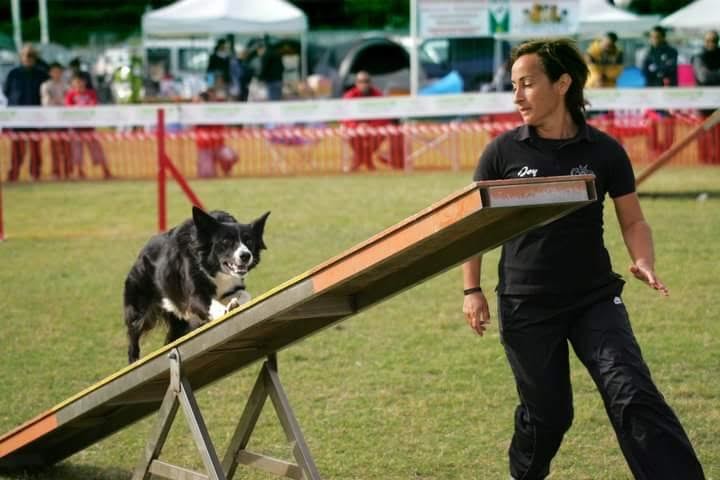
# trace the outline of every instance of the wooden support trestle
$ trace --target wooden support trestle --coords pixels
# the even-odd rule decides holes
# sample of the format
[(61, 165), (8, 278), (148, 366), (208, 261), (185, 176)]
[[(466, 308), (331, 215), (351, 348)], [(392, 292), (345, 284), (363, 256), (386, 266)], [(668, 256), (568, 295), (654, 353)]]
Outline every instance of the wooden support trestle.
[[(180, 354), (176, 348), (167, 355), (170, 363), (170, 382), (159, 411), (158, 421), (150, 435), (142, 456), (133, 474), (132, 480), (148, 480), (154, 476), (174, 480), (231, 480), (239, 465), (244, 464), (280, 476), (300, 480), (321, 480), (319, 474), (278, 376), (276, 353), (271, 354), (264, 363), (247, 402), (222, 462), (220, 462), (188, 379), (182, 375)], [(296, 464), (249, 451), (246, 448), (265, 402), (269, 396), (292, 449)], [(173, 422), (180, 406), (184, 414), (194, 441), (203, 461), (207, 475), (158, 460)]]

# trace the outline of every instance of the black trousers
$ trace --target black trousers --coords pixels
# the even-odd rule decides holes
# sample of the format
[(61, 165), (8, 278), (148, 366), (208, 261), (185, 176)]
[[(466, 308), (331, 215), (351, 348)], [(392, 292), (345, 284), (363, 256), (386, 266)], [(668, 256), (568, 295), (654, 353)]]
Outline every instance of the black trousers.
[(573, 420), (572, 390), (570, 380), (568, 342), (589, 372), (599, 391), (626, 460), (635, 478), (639, 480), (699, 480), (705, 478), (700, 464), (678, 419), (654, 384), (630, 325), (627, 313), (620, 296), (622, 285), (613, 285), (580, 298), (561, 296), (519, 296), (499, 295), (498, 302), (501, 338), (515, 379), (520, 401), (515, 413), (515, 428), (509, 451), (510, 473), (517, 480), (543, 479), (549, 474), (550, 464)]

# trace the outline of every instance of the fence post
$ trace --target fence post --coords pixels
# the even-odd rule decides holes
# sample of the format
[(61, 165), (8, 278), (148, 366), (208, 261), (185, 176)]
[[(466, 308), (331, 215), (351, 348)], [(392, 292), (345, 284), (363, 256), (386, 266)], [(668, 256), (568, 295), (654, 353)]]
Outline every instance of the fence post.
[(165, 141), (165, 127), (164, 108), (159, 108), (157, 112), (157, 121), (156, 134), (157, 138), (158, 170), (157, 174), (158, 192), (157, 202), (158, 208), (158, 228), (159, 232), (165, 232), (167, 225), (166, 187), (166, 164)]

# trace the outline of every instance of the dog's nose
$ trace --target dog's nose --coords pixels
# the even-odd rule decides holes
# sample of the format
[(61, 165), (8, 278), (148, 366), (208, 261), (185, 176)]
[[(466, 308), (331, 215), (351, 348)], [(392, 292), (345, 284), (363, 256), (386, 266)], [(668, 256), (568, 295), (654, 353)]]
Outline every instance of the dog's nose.
[(249, 262), (251, 258), (251, 253), (249, 252), (242, 252), (240, 255), (240, 260), (245, 263)]

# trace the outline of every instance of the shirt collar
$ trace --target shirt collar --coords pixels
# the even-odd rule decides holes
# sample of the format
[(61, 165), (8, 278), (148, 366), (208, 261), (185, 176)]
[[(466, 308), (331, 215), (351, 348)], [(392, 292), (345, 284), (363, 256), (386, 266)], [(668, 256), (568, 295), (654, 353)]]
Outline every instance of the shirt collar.
[[(590, 142), (594, 142), (595, 140), (593, 133), (586, 122), (583, 122), (578, 128), (578, 133), (572, 139), (568, 139), (568, 144), (583, 140)], [(539, 138), (535, 128), (527, 124), (523, 124), (516, 132), (515, 139), (519, 141), (525, 141), (536, 138)]]

